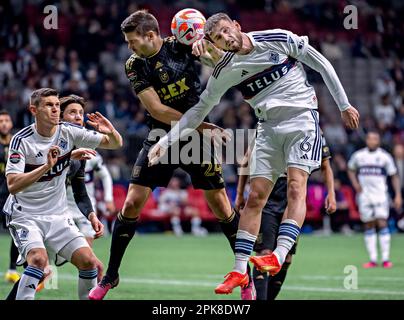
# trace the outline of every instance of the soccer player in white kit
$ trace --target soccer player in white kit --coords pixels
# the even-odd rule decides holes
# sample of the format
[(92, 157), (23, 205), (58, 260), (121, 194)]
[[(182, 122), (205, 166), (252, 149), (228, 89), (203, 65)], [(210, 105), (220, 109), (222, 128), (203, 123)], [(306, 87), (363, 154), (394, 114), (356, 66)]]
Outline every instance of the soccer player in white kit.
[[(95, 127), (99, 132), (92, 131), (59, 121), (60, 113), (59, 99), (56, 91), (49, 88), (43, 88), (32, 92), (29, 109), (35, 118), (35, 123), (19, 131), (13, 138), (11, 142), (6, 171), (7, 183), (10, 193), (3, 210), (6, 214), (9, 229), (22, 258), (27, 261), (28, 265), (20, 279), (16, 299), (34, 299), (37, 286), (44, 273), (48, 260), (48, 255), (55, 254), (69, 261), (79, 269), (79, 280), (78, 291), (80, 299), (87, 299), (88, 291), (95, 286), (97, 277), (96, 258), (83, 236), (72, 222), (67, 210), (65, 180), (70, 161), (71, 152), (74, 146), (93, 148), (99, 147), (103, 148), (116, 149), (122, 146), (122, 138), (109, 121), (98, 113), (89, 115), (89, 124)], [(97, 232), (102, 226), (94, 213), (89, 218)]]
[(393, 158), (389, 153), (380, 147), (380, 136), (378, 132), (367, 132), (366, 141), (366, 147), (353, 153), (348, 163), (348, 175), (357, 194), (357, 201), (361, 220), (364, 224), (364, 233), (365, 243), (369, 256), (369, 261), (362, 266), (365, 268), (372, 268), (377, 266), (378, 258), (376, 227), (378, 229), (380, 249), (381, 247), (382, 265), (385, 268), (391, 268), (393, 265), (390, 260), (390, 234), (387, 221), (389, 216), (389, 201), (387, 181), (387, 176), (391, 176), (391, 181), (395, 193), (394, 202), (394, 206), (397, 210), (401, 210), (402, 202), (400, 181)]
[(218, 13), (209, 18), (205, 25), (205, 35), (214, 42), (215, 46), (227, 52), (217, 64), (198, 103), (184, 114), (179, 123), (149, 151), (150, 165), (157, 163), (170, 145), (199, 125), (202, 120), (219, 101), (224, 93), (232, 86), (239, 89), (248, 103), (253, 107), (259, 120), (256, 142), (253, 150), (250, 175), (251, 183), (251, 190), (239, 223), (239, 229), (236, 237), (235, 264), (233, 271), (228, 274), (225, 281), (216, 288), (215, 292), (219, 294), (229, 294), (237, 286), (245, 287), (248, 279), (246, 269), (260, 225), (261, 212), (278, 177), (287, 168), (289, 209), (287, 217), (281, 223), (277, 240), (277, 247), (271, 255), (250, 258), (258, 269), (275, 274), (280, 270), (287, 254), (295, 242), (305, 218), (306, 206), (306, 185), (309, 174), (321, 165), (321, 139), (318, 122), (317, 99), (313, 87), (308, 84), (301, 61), (321, 74), (339, 109), (344, 123), (351, 128), (357, 128), (359, 123), (359, 115), (356, 109), (350, 105), (344, 90), (333, 68), (326, 58), (309, 45), (307, 36), (300, 37), (288, 31), (280, 29), (243, 33), (239, 24), (223, 13)]
[[(104, 197), (106, 204), (108, 210), (114, 211), (114, 206), (112, 188), (112, 179), (106, 167), (103, 163), (102, 157), (95, 151), (86, 159), (85, 170), (85, 180), (87, 192), (92, 204), (93, 209), (96, 210), (96, 204), (94, 180), (94, 173), (102, 179), (104, 190)], [(69, 95), (60, 99), (61, 119), (64, 121), (75, 124), (82, 127), (84, 126), (84, 115), (85, 101), (82, 97), (75, 95)], [(86, 238), (87, 242), (92, 246), (95, 233), (88, 219), (82, 214), (77, 205), (73, 195), (73, 191), (71, 185), (67, 185), (67, 198), (69, 210), (76, 225)], [(88, 150), (83, 149), (85, 154)]]

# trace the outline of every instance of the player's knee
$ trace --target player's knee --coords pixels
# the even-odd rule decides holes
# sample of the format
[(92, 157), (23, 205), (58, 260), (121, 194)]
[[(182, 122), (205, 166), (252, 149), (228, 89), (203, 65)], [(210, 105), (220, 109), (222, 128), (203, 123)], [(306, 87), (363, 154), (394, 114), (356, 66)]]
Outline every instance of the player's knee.
[(266, 200), (264, 192), (256, 191), (251, 191), (248, 198), (246, 205), (246, 207), (257, 209), (262, 209), (264, 206), (266, 202)]
[(84, 253), (81, 255), (81, 259), (79, 259), (77, 267), (81, 270), (91, 270), (97, 268), (98, 262), (97, 264), (97, 260), (94, 254), (90, 253)]
[(298, 200), (305, 199), (305, 193), (304, 186), (303, 186), (296, 180), (292, 180), (288, 182), (288, 195), (287, 193), (288, 200)]
[(139, 216), (142, 207), (143, 201), (144, 203), (143, 199), (126, 199), (122, 210), (122, 214), (124, 217), (131, 218), (135, 218)]
[(29, 265), (33, 266), (39, 269), (44, 270), (48, 263), (48, 260), (46, 255), (41, 252), (37, 251), (33, 251), (35, 252), (30, 253)]

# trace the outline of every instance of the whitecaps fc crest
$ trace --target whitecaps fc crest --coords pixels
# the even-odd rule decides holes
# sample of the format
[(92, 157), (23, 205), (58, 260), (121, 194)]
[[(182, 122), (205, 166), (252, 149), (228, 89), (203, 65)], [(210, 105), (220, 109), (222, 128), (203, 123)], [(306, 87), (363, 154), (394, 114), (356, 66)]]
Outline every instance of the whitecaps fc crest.
[(270, 61), (275, 64), (278, 64), (279, 62), (279, 54), (275, 52), (270, 52)]
[(58, 145), (62, 150), (66, 150), (67, 148), (67, 143), (68, 145), (67, 141), (62, 138), (61, 138)]

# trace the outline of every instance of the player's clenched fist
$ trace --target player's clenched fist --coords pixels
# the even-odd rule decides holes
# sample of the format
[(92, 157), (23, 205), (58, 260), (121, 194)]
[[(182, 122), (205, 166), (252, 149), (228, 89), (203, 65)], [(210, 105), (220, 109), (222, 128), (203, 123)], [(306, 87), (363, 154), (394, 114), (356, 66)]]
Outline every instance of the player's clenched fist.
[(47, 156), (47, 164), (49, 168), (51, 168), (57, 163), (58, 157), (60, 153), (60, 150), (58, 146), (51, 146), (49, 150)]

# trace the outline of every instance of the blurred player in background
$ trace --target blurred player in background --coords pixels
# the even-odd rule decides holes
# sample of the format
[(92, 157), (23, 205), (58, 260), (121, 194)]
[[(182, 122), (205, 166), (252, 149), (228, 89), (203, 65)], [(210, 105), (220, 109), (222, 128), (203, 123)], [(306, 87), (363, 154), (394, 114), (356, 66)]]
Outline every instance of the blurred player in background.
[[(107, 167), (103, 164), (103, 160), (101, 156), (98, 152), (93, 153), (85, 162), (85, 176), (84, 176), (88, 197), (89, 195), (94, 212), (96, 212), (96, 204), (94, 180), (94, 175), (100, 176), (104, 189), (104, 197), (107, 209), (112, 214), (115, 210), (112, 193), (113, 184), (112, 179), (108, 171)], [(75, 95), (60, 98), (61, 120), (83, 127), (84, 125), (84, 115), (85, 101), (82, 97)], [(67, 196), (69, 209), (72, 214), (74, 221), (80, 230), (84, 235), (90, 246), (92, 246), (95, 233), (90, 223), (79, 209), (74, 198), (72, 187), (70, 184), (67, 188)]]
[[(198, 102), (201, 87), (195, 61), (199, 58), (192, 54), (192, 47), (181, 44), (173, 37), (161, 38), (158, 22), (154, 16), (144, 10), (133, 13), (123, 21), (121, 28), (128, 46), (134, 53), (127, 61), (125, 66), (126, 74), (135, 93), (150, 115), (151, 129), (162, 129), (166, 132), (170, 130), (172, 121), (178, 121), (186, 111)], [(166, 187), (174, 171), (179, 166), (190, 175), (194, 188), (203, 190), (208, 204), (217, 218), (233, 250), (239, 217), (232, 209), (224, 187), (221, 165), (214, 162), (214, 155), (209, 151), (210, 163), (194, 164), (171, 164), (161, 164), (153, 167), (149, 167), (147, 156), (150, 149), (156, 142), (156, 138), (150, 137), (144, 141), (143, 148), (139, 154), (132, 172), (131, 182), (123, 209), (118, 214), (112, 235), (109, 265), (105, 276), (95, 289), (90, 292), (90, 299), (101, 300), (110, 289), (118, 285), (119, 279), (118, 271), (125, 251), (135, 232), (140, 212), (153, 189), (158, 186)], [(210, 48), (205, 50), (199, 59), (202, 63), (211, 66), (220, 58), (219, 51), (210, 44)], [(197, 130), (210, 129), (221, 130), (216, 126), (206, 122), (202, 123)], [(200, 145), (202, 155), (205, 147)], [(210, 54), (205, 51), (210, 50)]]
[[(6, 220), (2, 210), (6, 200), (9, 194), (6, 181), (5, 172), (8, 154), (9, 147), (12, 136), (11, 132), (13, 125), (11, 117), (9, 113), (5, 110), (0, 110), (0, 208), (1, 212), (0, 213), (1, 219), (3, 223), (3, 227), (6, 228)], [(16, 264), (19, 253), (17, 248), (11, 238), (10, 251), (10, 255), (9, 268), (5, 275), (5, 279), (6, 281), (14, 283), (18, 281), (21, 275), (17, 272), (17, 266)]]
[(205, 25), (205, 36), (209, 37), (217, 47), (227, 52), (217, 64), (198, 103), (186, 112), (177, 125), (150, 150), (149, 157), (151, 165), (158, 163), (169, 147), (192, 129), (196, 128), (222, 97), (226, 91), (232, 87), (239, 89), (246, 100), (254, 109), (259, 121), (255, 146), (252, 152), (253, 157), (251, 169), (251, 189), (237, 232), (234, 269), (226, 276), (226, 280), (215, 289), (216, 294), (229, 294), (238, 286), (245, 287), (248, 283), (247, 267), (259, 229), (262, 210), (279, 176), (287, 167), (288, 207), (287, 216), (280, 225), (276, 249), (269, 255), (251, 257), (251, 261), (261, 270), (275, 274), (280, 271), (288, 253), (293, 246), (299, 234), (305, 218), (306, 206), (307, 181), (310, 173), (321, 166), (321, 138), (318, 121), (317, 98), (313, 87), (308, 84), (302, 62), (320, 73), (340, 110), (343, 121), (351, 129), (357, 128), (359, 123), (359, 113), (350, 104), (338, 77), (328, 60), (309, 44), (307, 36), (298, 36), (289, 31), (278, 29), (243, 33), (239, 24), (222, 12), (209, 17)]
[(174, 234), (178, 236), (182, 236), (184, 232), (181, 223), (181, 213), (191, 218), (191, 233), (196, 236), (204, 236), (208, 233), (206, 229), (201, 226), (202, 221), (201, 220), (199, 211), (196, 207), (192, 206), (192, 199), (189, 199), (187, 191), (181, 188), (181, 180), (177, 177), (172, 177), (166, 189), (161, 192), (158, 198), (158, 211), (163, 214), (171, 215), (170, 220)]
[(353, 153), (348, 163), (348, 175), (357, 194), (357, 201), (361, 220), (364, 224), (364, 233), (365, 243), (369, 256), (369, 261), (362, 266), (365, 268), (372, 268), (378, 266), (377, 234), (376, 229), (378, 230), (382, 264), (383, 268), (391, 268), (393, 265), (390, 259), (390, 242), (391, 238), (387, 220), (389, 217), (389, 201), (387, 179), (390, 175), (395, 195), (393, 203), (395, 208), (398, 212), (401, 211), (402, 201), (400, 181), (394, 161), (391, 155), (386, 151), (380, 147), (380, 134), (375, 131), (369, 131), (366, 136), (366, 147)]
[[(263, 209), (260, 228), (254, 248), (257, 255), (269, 255), (276, 247), (276, 238), (278, 234), (279, 227), (287, 209), (287, 179), (286, 174), (279, 177), (268, 200)], [(292, 255), (296, 254), (297, 241), (289, 252), (281, 269), (276, 275), (269, 277), (267, 272), (261, 272), (255, 266), (253, 269), (253, 278), (257, 295), (257, 300), (273, 300), (277, 297), (286, 278), (287, 272), (292, 262)], [(322, 134), (322, 153), (321, 172), (327, 191), (327, 195), (325, 199), (325, 210), (327, 214), (333, 214), (336, 210), (336, 200), (334, 186), (334, 178), (332, 169), (330, 163), (331, 154), (325, 138)], [(237, 188), (237, 195), (235, 201), (235, 208), (239, 210), (243, 209), (245, 205), (244, 193), (248, 177), (248, 173), (239, 176), (239, 180)], [(241, 164), (242, 170), (247, 170), (248, 163), (251, 153), (249, 149)]]

